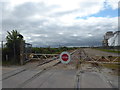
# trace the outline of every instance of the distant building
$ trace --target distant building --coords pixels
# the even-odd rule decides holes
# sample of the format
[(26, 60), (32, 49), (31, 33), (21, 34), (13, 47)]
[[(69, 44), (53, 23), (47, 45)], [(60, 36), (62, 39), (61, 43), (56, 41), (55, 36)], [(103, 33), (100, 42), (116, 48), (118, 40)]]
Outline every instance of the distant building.
[(104, 40), (102, 42), (103, 46), (120, 46), (120, 31), (117, 31), (113, 33), (112, 31), (108, 31), (110, 32), (106, 32), (106, 34), (104, 36)]
[(108, 45), (111, 46), (120, 46), (120, 31), (116, 31), (114, 34), (114, 36), (108, 39)]
[(105, 46), (108, 46), (108, 40), (115, 35), (114, 34), (112, 31), (108, 31), (110, 32), (106, 32), (105, 36), (104, 34), (104, 39), (102, 43), (104, 47)]
[(104, 36), (104, 39), (109, 39), (114, 36), (114, 33), (111, 31), (107, 32), (106, 33)]

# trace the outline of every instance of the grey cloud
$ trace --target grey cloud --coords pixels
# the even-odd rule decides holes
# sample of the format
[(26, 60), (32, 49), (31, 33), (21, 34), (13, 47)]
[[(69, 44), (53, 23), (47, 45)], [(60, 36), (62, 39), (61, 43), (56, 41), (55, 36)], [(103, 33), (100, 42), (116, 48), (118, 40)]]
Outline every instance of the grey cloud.
[[(18, 30), (21, 34), (22, 33), (25, 38), (27, 42), (33, 44), (33, 46), (56, 46), (60, 45), (71, 46), (76, 46), (97, 45), (101, 45), (101, 41), (103, 38), (103, 34), (107, 31), (109, 30), (116, 31), (117, 27), (113, 29), (109, 26), (114, 26), (115, 24), (108, 22), (110, 23), (95, 23), (91, 21), (91, 24), (75, 24), (68, 26), (66, 26), (59, 24), (56, 22), (55, 23), (51, 21), (46, 18), (39, 19), (34, 20), (33, 18), (27, 18), (36, 14), (43, 15), (48, 12), (52, 9), (57, 8), (56, 6), (47, 6), (43, 3), (32, 3), (28, 2), (30, 3), (25, 3), (21, 5), (15, 7), (13, 11), (11, 11), (7, 12), (6, 5), (8, 4), (4, 4), (4, 10), (3, 15), (5, 15), (3, 19), (2, 25), (3, 27), (2, 32), (3, 30), (3, 38), (5, 38), (6, 32), (14, 29)], [(60, 15), (70, 13), (72, 13), (72, 11), (67, 11), (69, 12), (62, 12), (58, 13), (54, 14), (56, 16), (57, 14)], [(88, 35), (89, 33), (93, 35), (94, 36), (89, 37)], [(45, 25), (43, 24), (47, 22), (49, 24)], [(44, 34), (40, 36), (39, 36), (40, 34)], [(47, 35), (47, 37), (45, 36), (43, 35)], [(51, 15), (52, 14), (48, 15), (51, 16)], [(33, 37), (32, 34), (34, 34)], [(36, 34), (38, 35), (34, 36)], [(76, 36), (73, 35), (76, 34)], [(63, 34), (58, 34), (61, 33)], [(51, 18), (53, 18), (52, 16)]]
[(35, 15), (36, 14), (43, 14), (49, 11), (55, 7), (53, 6), (49, 6), (51, 7), (46, 6), (43, 2), (39, 3), (28, 2), (21, 5), (17, 6), (16, 6), (13, 12), (13, 14), (17, 17), (25, 18), (31, 16)]

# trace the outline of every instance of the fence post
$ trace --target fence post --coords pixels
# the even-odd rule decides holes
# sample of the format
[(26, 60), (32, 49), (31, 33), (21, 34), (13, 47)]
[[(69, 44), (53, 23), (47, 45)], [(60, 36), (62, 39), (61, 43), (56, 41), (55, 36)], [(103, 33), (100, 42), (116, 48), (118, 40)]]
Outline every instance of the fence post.
[(24, 46), (25, 42), (21, 40), (20, 47), (20, 64), (23, 65), (24, 63)]

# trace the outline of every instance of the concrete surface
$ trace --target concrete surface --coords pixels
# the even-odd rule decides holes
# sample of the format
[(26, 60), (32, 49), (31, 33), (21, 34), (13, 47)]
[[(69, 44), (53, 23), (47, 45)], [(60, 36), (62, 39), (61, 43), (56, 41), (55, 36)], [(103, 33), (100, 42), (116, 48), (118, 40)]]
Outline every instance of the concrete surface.
[(95, 72), (83, 72), (85, 73), (81, 73), (80, 78), (80, 88), (112, 88), (109, 84), (108, 82), (107, 84), (107, 81), (105, 79), (101, 78), (100, 74)]
[(49, 71), (48, 71), (44, 73), (40, 76), (35, 79), (29, 83), (28, 83), (23, 87), (26, 88), (74, 88), (74, 83), (75, 83), (74, 79), (75, 81), (75, 76), (76, 72), (72, 70), (73, 71), (69, 70), (51, 70)]
[(28, 70), (26, 71), (25, 71), (14, 76), (9, 78), (2, 81), (2, 87), (5, 88), (16, 88), (27, 80), (31, 78), (39, 72), (37, 71), (32, 71)]
[[(3, 88), (77, 88), (75, 87), (84, 88), (112, 88), (112, 86), (109, 82), (109, 80), (115, 82), (114, 85), (115, 87), (113, 88), (118, 87), (118, 86), (116, 82), (117, 81), (116, 79), (118, 78), (111, 78), (107, 79), (105, 75), (99, 71), (99, 69), (95, 67), (91, 66), (91, 64), (85, 63), (82, 64), (81, 67), (76, 70), (76, 64), (79, 58), (79, 51), (77, 51), (73, 54), (72, 59), (72, 61), (68, 64), (65, 65), (61, 64), (58, 65), (54, 67), (50, 67), (59, 61), (54, 61), (41, 66), (36, 66), (40, 63), (34, 62), (36, 63), (29, 63), (22, 67), (26, 68), (26, 70), (8, 78), (3, 80), (2, 82)], [(104, 54), (98, 51), (99, 52), (97, 52), (91, 49), (85, 49), (86, 52), (90, 55), (102, 55)], [(7, 70), (6, 75), (7, 76), (12, 75), (9, 73), (13, 73), (12, 69), (9, 69), (11, 67), (8, 67), (8, 69), (6, 69), (3, 70)], [(2, 74), (5, 75), (5, 74), (6, 73)], [(47, 68), (49, 69), (44, 69)], [(106, 55), (108, 55), (107, 53)], [(16, 69), (18, 69), (17, 67)], [(84, 58), (84, 55), (83, 56)], [(113, 80), (114, 79), (116, 80)]]

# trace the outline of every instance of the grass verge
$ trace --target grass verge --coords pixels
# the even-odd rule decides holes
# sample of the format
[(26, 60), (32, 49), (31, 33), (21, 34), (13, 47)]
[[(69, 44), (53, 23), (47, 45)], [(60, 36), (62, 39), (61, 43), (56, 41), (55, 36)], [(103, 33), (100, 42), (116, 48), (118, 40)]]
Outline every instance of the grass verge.
[(95, 49), (98, 50), (108, 52), (115, 53), (119, 53), (120, 55), (120, 51), (116, 51), (107, 49)]
[(2, 61), (2, 66), (8, 66), (15, 65), (19, 66), (20, 64), (8, 61)]
[(118, 76), (120, 76), (120, 64), (102, 64), (102, 66), (106, 68), (111, 69), (117, 72)]

